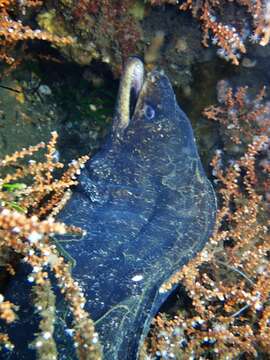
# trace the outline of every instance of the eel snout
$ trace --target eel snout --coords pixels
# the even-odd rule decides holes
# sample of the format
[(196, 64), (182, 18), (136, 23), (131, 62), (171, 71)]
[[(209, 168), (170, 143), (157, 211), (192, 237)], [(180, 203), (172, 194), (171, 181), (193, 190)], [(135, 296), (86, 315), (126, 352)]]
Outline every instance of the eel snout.
[(144, 82), (144, 66), (142, 61), (137, 57), (132, 57), (128, 59), (121, 80), (118, 97), (117, 115), (117, 126), (120, 130), (124, 130), (129, 124), (131, 118), (133, 114), (137, 101)]

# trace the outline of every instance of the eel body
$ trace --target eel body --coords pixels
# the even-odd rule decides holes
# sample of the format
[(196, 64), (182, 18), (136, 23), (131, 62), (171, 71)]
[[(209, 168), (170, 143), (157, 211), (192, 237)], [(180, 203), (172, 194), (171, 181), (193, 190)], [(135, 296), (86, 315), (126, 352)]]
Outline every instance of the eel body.
[[(136, 360), (139, 355), (139, 349), (149, 329), (151, 320), (169, 294), (160, 292), (161, 285), (201, 250), (210, 236), (214, 226), (216, 210), (216, 198), (210, 182), (206, 177), (197, 151), (193, 133), (189, 120), (177, 103), (170, 81), (162, 72), (152, 71), (144, 78), (142, 61), (132, 57), (128, 62), (120, 83), (120, 89), (111, 133), (104, 145), (103, 149), (87, 162), (79, 178), (79, 185), (74, 189), (72, 197), (57, 220), (80, 227), (87, 232), (81, 239), (69, 237), (59, 240), (65, 251), (74, 262), (73, 275), (81, 285), (87, 300), (86, 307), (95, 323), (103, 348), (104, 360)], [(30, 284), (26, 284), (24, 269), (15, 279), (6, 296), (21, 307), (21, 318), (14, 327), (11, 336), (17, 349), (9, 359), (34, 359), (27, 347), (29, 337), (37, 323), (32, 317), (33, 309), (29, 305)], [(55, 334), (60, 355), (59, 359), (75, 360), (75, 353), (70, 341), (64, 341), (65, 329), (62, 303), (58, 303), (58, 318)]]
[(88, 162), (80, 178), (80, 183), (60, 218), (67, 223), (78, 226), (87, 231), (87, 235), (79, 241), (65, 243), (65, 250), (77, 261), (73, 273), (83, 286), (88, 300), (87, 308), (95, 321), (104, 351), (104, 358), (110, 360), (125, 359), (133, 360), (137, 358), (139, 348), (149, 329), (151, 320), (168, 294), (162, 294), (159, 290), (162, 284), (177, 270), (191, 259), (204, 246), (210, 235), (215, 221), (216, 201), (212, 187), (205, 175), (197, 151), (191, 126), (187, 117), (177, 104), (172, 87), (168, 79), (162, 72), (154, 71), (148, 74), (144, 81), (142, 61), (132, 57), (127, 64), (121, 82), (112, 133), (104, 147), (93, 159)]

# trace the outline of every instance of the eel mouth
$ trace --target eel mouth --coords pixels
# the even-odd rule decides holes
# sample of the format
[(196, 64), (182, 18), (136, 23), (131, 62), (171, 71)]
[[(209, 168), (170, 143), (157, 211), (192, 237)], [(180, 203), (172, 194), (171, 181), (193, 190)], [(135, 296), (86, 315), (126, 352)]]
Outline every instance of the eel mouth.
[(142, 62), (139, 58), (132, 58), (133, 65), (130, 69), (131, 75), (130, 73), (131, 78), (130, 87), (129, 111), (130, 112), (129, 117), (132, 118), (137, 102), (140, 93), (144, 82), (144, 66)]
[(132, 118), (140, 93), (144, 83), (144, 65), (142, 61), (137, 57), (130, 57), (127, 62), (121, 79), (118, 98), (118, 121), (117, 127), (123, 130), (128, 126), (131, 118)]

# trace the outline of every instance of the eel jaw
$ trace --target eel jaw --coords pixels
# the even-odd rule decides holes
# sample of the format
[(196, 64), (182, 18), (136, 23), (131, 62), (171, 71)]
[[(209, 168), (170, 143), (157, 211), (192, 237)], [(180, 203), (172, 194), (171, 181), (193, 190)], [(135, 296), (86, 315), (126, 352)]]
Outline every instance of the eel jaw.
[(129, 124), (133, 114), (138, 99), (144, 82), (144, 66), (142, 61), (137, 57), (131, 57), (127, 61), (120, 83), (116, 113), (114, 121), (114, 128), (118, 136), (122, 134)]

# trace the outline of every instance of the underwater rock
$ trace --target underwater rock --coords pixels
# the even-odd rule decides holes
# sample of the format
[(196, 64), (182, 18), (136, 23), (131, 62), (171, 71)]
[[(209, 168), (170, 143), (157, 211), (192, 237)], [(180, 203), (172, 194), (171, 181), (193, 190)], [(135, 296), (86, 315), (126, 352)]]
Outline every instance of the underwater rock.
[[(182, 88), (192, 83), (192, 67), (195, 63), (207, 61), (210, 57), (215, 56), (215, 51), (203, 47), (201, 43), (201, 33), (195, 20), (188, 14), (182, 14), (176, 6), (152, 7), (139, 1), (130, 0), (112, 1), (103, 0), (99, 2), (89, 0), (83, 1), (69, 1), (63, 0), (53, 4), (53, 9), (49, 8), (38, 16), (38, 23), (41, 28), (56, 35), (70, 36), (77, 41), (68, 46), (60, 47), (60, 51), (71, 61), (81, 65), (89, 65), (94, 61), (105, 63), (112, 71), (115, 77), (120, 77), (123, 65), (129, 56), (136, 54), (142, 56), (149, 70), (155, 66), (162, 67), (173, 84)], [(160, 56), (155, 56), (154, 62), (149, 53), (160, 33), (164, 34), (164, 41), (159, 50)]]

